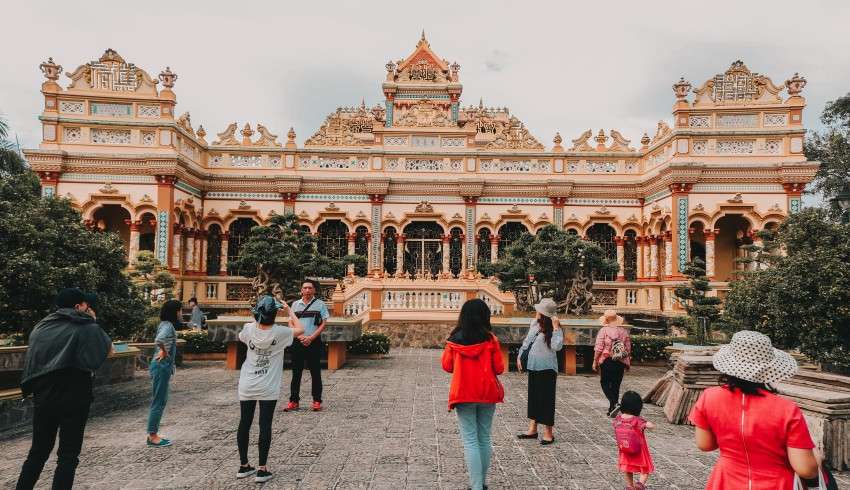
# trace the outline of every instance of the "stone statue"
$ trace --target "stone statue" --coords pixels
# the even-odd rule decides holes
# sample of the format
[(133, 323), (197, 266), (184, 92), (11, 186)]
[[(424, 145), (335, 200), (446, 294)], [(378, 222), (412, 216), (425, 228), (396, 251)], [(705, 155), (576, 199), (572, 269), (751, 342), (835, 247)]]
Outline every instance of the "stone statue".
[(579, 271), (574, 279), (566, 300), (561, 306), (565, 307), (567, 314), (578, 315), (582, 315), (590, 313), (593, 299), (592, 289), (593, 283), (592, 278), (586, 275), (583, 270)]

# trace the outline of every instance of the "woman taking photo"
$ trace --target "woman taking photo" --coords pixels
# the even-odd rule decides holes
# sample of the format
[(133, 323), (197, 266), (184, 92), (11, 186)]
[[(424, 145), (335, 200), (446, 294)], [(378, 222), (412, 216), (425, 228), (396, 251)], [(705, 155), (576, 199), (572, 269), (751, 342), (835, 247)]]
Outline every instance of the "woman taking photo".
[(594, 350), (593, 371), (600, 370), (600, 382), (602, 390), (609, 402), (607, 416), (614, 417), (617, 412), (620, 388), (625, 371), (630, 368), (631, 352), (631, 342), (629, 332), (623, 326), (624, 320), (622, 316), (617, 315), (614, 310), (606, 310), (599, 320), (603, 326), (597, 334)]
[(498, 339), (491, 333), (490, 310), (482, 299), (471, 299), (462, 306), (457, 325), (450, 335), (441, 360), (443, 369), (452, 375), (448, 401), (449, 410), (456, 409), (460, 432), (464, 446), (464, 452), (471, 488), (475, 490), (486, 488), (486, 478), (492, 453), (491, 430), (496, 403), (503, 402), (504, 390), (497, 377), (505, 368)]
[[(259, 299), (253, 311), (256, 321), (245, 324), (238, 337), (247, 347), (247, 356), (241, 368), (238, 386), (238, 393), (240, 404), (240, 420), (237, 433), (237, 443), (240, 460), (237, 478), (244, 478), (256, 473), (255, 482), (261, 483), (270, 480), (273, 476), (266, 466), (268, 454), (271, 443), (271, 427), (276, 403), (279, 398), (283, 367), (284, 349), (293, 343), (293, 339), (304, 332), (297, 315), (289, 314), (289, 327), (274, 324), (278, 310), (282, 308), (285, 314), (289, 309), (286, 303), (277, 303), (273, 297), (266, 295)], [(258, 469), (251, 466), (248, 459), (248, 449), (251, 427), (258, 402), (260, 407), (258, 448), (259, 446)]]
[(152, 379), (152, 389), (153, 395), (148, 417), (147, 430), (148, 434), (147, 441), (147, 447), (166, 447), (172, 444), (171, 440), (160, 437), (158, 433), (161, 419), (168, 399), (170, 380), (175, 371), (176, 343), (176, 329), (182, 325), (179, 318), (182, 305), (180, 301), (172, 299), (167, 301), (161, 306), (160, 319), (155, 339), (155, 353), (150, 365), (149, 371)]
[(731, 343), (720, 348), (713, 358), (713, 366), (724, 375), (723, 385), (706, 389), (700, 396), (689, 417), (695, 428), (696, 446), (703, 451), (721, 450), (706, 487), (710, 490), (739, 488), (753, 490), (784, 489), (794, 488), (795, 473), (804, 479), (814, 479), (806, 486), (817, 486), (818, 464), (813, 451), (814, 445), (801, 411), (793, 402), (778, 396), (770, 384), (791, 378), (797, 372), (797, 363), (789, 354), (773, 348), (769, 337), (755, 331), (740, 331), (733, 335)]
[[(527, 432), (517, 435), (521, 439), (536, 439), (538, 435), (538, 424), (544, 425), (544, 433), (540, 441), (540, 445), (548, 445), (554, 442), (553, 428), (554, 424), (556, 385), (558, 366), (557, 353), (563, 346), (563, 332), (558, 321), (555, 317), (557, 306), (551, 298), (545, 298), (533, 307), (537, 312), (536, 318), (531, 322), (527, 335), (520, 349), (517, 364), (519, 371), (528, 370), (528, 401), (527, 416), (530, 420)], [(527, 357), (527, 365), (523, 367), (522, 358)]]

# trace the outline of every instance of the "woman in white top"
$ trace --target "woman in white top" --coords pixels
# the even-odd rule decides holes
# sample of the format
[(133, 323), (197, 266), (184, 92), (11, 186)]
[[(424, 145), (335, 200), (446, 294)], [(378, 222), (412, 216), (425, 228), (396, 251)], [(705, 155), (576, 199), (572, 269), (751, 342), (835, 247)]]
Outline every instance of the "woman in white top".
[[(237, 436), (237, 442), (240, 459), (240, 467), (237, 473), (237, 478), (244, 478), (256, 473), (255, 482), (265, 482), (273, 477), (266, 465), (271, 440), (271, 425), (276, 404), (279, 397), (283, 366), (284, 349), (292, 344), (294, 338), (304, 332), (301, 323), (295, 315), (289, 315), (289, 327), (274, 324), (278, 309), (283, 309), (284, 313), (288, 313), (288, 306), (284, 303), (277, 303), (272, 296), (262, 296), (253, 311), (256, 321), (245, 324), (239, 335), (239, 340), (247, 345), (247, 356), (241, 368), (238, 389), (240, 404), (240, 421)], [(259, 426), (260, 430), (258, 443), (259, 449), (259, 465), (257, 470), (249, 464), (247, 453), (251, 426), (258, 401), (260, 406)]]

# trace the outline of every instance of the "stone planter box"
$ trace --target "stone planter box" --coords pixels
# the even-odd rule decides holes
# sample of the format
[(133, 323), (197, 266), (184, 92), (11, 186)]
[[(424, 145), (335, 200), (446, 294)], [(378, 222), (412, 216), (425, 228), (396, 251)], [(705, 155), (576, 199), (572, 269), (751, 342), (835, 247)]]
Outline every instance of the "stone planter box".
[(27, 346), (15, 346), (11, 347), (0, 347), (0, 390), (10, 389), (14, 389), (18, 387), (20, 380), (20, 375), (23, 369)]
[[(136, 369), (142, 370), (146, 370), (149, 368), (151, 359), (155, 352), (155, 343), (152, 342), (148, 343), (129, 343), (128, 345), (132, 348), (138, 349), (139, 353), (136, 362)], [(184, 339), (177, 339), (177, 353), (175, 363), (178, 366), (182, 366), (183, 358), (186, 342)]]
[(183, 361), (222, 361), (226, 360), (226, 353), (185, 353), (182, 355)]

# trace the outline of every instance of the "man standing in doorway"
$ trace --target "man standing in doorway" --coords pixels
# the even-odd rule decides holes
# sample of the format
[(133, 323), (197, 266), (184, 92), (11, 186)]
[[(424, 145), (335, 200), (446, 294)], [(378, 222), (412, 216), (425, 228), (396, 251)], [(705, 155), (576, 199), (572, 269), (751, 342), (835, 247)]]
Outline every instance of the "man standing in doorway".
[(292, 313), (298, 317), (304, 329), (303, 334), (298, 337), (291, 347), (292, 355), (292, 374), (290, 401), (283, 410), (287, 412), (299, 409), (301, 379), (305, 361), (310, 371), (312, 384), (312, 411), (321, 411), (322, 396), (321, 363), (322, 347), (321, 334), (324, 329), (329, 313), (327, 307), (323, 301), (316, 297), (319, 289), (318, 281), (306, 280), (302, 283), (301, 292), (302, 298), (294, 302), (291, 308)]

